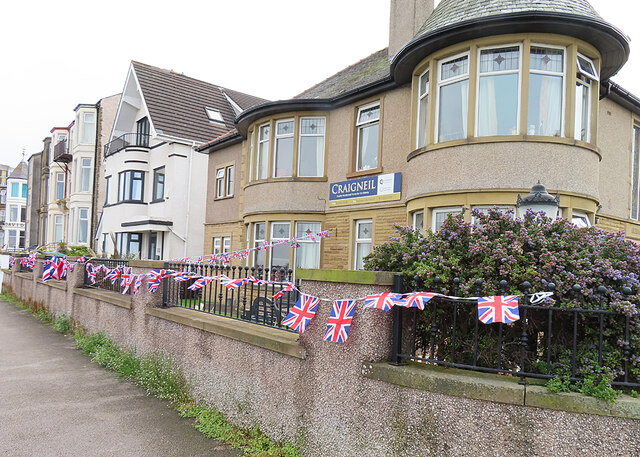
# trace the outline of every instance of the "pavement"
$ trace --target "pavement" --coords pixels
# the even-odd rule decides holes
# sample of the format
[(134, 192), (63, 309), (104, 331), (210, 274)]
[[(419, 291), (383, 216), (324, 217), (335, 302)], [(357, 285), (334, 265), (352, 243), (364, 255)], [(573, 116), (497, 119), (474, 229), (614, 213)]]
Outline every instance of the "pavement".
[(50, 327), (34, 319), (31, 314), (0, 300), (0, 456), (22, 457), (77, 456), (114, 456), (159, 457), (182, 456), (238, 457), (240, 453), (212, 439), (207, 439), (191, 426), (191, 420), (181, 418), (165, 401), (147, 396), (145, 391), (128, 382), (119, 380), (115, 374), (90, 362), (89, 358), (76, 349), (73, 339), (55, 332)]

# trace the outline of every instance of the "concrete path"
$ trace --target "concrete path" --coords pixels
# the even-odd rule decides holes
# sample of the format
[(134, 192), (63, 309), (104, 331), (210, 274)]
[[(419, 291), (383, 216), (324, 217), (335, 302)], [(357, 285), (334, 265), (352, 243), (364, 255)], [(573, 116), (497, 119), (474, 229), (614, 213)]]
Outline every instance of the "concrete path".
[(237, 457), (241, 454), (214, 440), (205, 438), (190, 425), (190, 421), (182, 418), (163, 401), (148, 397), (143, 390), (118, 379), (114, 374), (90, 362), (89, 358), (76, 349), (73, 340), (55, 332), (49, 327), (36, 320), (28, 313), (0, 300), (0, 456), (20, 457), (25, 456), (110, 456), (162, 457), (181, 456)]

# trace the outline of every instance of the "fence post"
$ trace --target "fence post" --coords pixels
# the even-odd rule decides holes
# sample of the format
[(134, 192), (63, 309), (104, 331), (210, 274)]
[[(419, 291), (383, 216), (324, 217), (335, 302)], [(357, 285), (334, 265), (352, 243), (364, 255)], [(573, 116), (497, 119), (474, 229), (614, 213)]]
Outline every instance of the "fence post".
[[(400, 352), (401, 354), (402, 336), (402, 308), (398, 306), (393, 306), (393, 323), (392, 346), (391, 365), (397, 366), (405, 364), (401, 361)], [(399, 273), (394, 273), (393, 289), (394, 293), (403, 293), (403, 274)]]

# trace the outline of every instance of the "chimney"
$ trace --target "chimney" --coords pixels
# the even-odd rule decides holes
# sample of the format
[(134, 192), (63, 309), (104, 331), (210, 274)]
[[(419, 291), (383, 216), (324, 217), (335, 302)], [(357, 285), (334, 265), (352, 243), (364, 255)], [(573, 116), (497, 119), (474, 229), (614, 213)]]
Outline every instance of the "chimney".
[(413, 38), (433, 11), (434, 7), (434, 0), (391, 0), (390, 15), (389, 50), (389, 56), (392, 57), (407, 43)]

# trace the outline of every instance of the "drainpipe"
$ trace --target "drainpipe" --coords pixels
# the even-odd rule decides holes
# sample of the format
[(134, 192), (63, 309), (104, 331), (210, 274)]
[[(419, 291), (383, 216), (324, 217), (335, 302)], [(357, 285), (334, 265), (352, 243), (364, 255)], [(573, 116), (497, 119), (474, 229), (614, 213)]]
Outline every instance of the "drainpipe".
[(91, 194), (91, 216), (89, 238), (88, 242), (91, 249), (95, 251), (96, 249), (96, 243), (94, 231), (96, 228), (95, 220), (97, 217), (97, 203), (98, 189), (97, 187), (98, 183), (99, 165), (98, 167), (99, 159), (99, 133), (101, 130), (101, 124), (100, 117), (102, 110), (101, 103), (101, 99), (96, 105), (96, 128), (95, 137), (94, 160), (93, 164), (94, 168), (93, 179), (93, 191)]
[(190, 214), (190, 195), (192, 179), (192, 164), (195, 147), (195, 141), (192, 141), (192, 144), (189, 157), (189, 173), (187, 179), (188, 179), (187, 198), (186, 226), (185, 227), (185, 242), (184, 246), (183, 257), (187, 257), (187, 243), (189, 226)]

